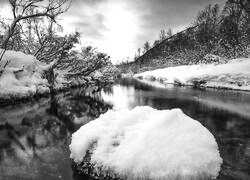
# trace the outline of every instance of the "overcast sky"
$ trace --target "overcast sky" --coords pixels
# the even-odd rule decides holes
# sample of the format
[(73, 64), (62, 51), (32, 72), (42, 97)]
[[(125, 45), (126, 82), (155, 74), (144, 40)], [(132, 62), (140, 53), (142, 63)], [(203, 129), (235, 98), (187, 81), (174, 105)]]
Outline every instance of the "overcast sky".
[[(150, 41), (151, 45), (158, 36), (160, 29), (165, 29), (172, 28), (174, 32), (182, 30), (193, 22), (199, 10), (203, 9), (206, 5), (218, 3), (223, 4), (224, 0), (73, 0), (71, 7), (68, 12), (61, 17), (61, 23), (63, 26), (65, 32), (72, 32), (76, 29), (82, 33), (82, 44), (91, 44), (97, 47), (111, 56), (113, 62), (121, 61), (121, 59), (128, 56), (133, 57), (138, 47), (142, 47), (145, 41)], [(0, 0), (1, 3), (4, 0)]]

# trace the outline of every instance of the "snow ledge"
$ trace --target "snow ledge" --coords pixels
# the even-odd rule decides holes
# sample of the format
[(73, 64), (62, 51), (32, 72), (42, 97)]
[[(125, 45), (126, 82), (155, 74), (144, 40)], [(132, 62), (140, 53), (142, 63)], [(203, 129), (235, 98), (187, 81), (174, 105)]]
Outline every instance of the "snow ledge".
[(152, 82), (156, 81), (162, 84), (173, 84), (181, 86), (189, 86), (205, 88), (209, 88), (226, 89), (235, 90), (250, 91), (250, 58), (243, 58), (241, 59), (235, 59), (230, 61), (226, 64), (209, 64), (189, 65), (173, 67), (166, 68), (149, 71), (134, 75), (135, 78), (148, 82)]

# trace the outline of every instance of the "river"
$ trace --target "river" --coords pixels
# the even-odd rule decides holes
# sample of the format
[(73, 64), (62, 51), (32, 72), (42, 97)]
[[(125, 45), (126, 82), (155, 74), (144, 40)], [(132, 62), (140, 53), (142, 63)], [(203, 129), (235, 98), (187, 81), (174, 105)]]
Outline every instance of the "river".
[(69, 157), (70, 152), (68, 146), (70, 144), (71, 134), (83, 125), (96, 118), (101, 114), (112, 108), (117, 110), (125, 108), (147, 105), (157, 109), (167, 109), (178, 108), (182, 109), (184, 113), (200, 122), (214, 135), (219, 146), (220, 153), (223, 160), (222, 168), (218, 179), (226, 180), (235, 179), (242, 179), (246, 180), (250, 179), (250, 92), (245, 92), (208, 89), (196, 89), (189, 87), (178, 87), (170, 85), (164, 88), (158, 87), (154, 87), (149, 84), (143, 83), (133, 79), (120, 79), (115, 84), (105, 88), (99, 87), (92, 87), (84, 89), (79, 88), (63, 93), (22, 104), (0, 107), (0, 180), (20, 180), (35, 179), (42, 180), (59, 179), (68, 180), (93, 179), (86, 174), (78, 172), (73, 165)]

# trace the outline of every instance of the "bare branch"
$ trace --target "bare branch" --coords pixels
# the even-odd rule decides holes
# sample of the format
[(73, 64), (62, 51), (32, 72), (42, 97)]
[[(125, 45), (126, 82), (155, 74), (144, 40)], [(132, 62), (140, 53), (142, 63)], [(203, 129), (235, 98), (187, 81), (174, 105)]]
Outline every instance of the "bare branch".
[(24, 71), (24, 65), (22, 68), (14, 70), (13, 73), (16, 74), (20, 72)]
[[(37, 18), (41, 17), (45, 17), (49, 18), (53, 22), (57, 23), (56, 21), (56, 17), (61, 14), (68, 10), (69, 7), (72, 1), (73, 0), (26, 0), (22, 1), (14, 0), (9, 0), (10, 6), (11, 4), (13, 14), (13, 18), (14, 18), (11, 24), (5, 34), (1, 45), (1, 48), (6, 49), (10, 38), (12, 37), (15, 31), (16, 26), (19, 22), (23, 20)], [(44, 1), (48, 2), (48, 4), (44, 6), (37, 3)], [(69, 2), (68, 4), (66, 3)]]
[(29, 4), (25, 4), (22, 11), (21, 16), (23, 16), (26, 10), (34, 4), (34, 2), (32, 1), (30, 2), (27, 3)]
[(7, 60), (4, 66), (3, 65), (4, 70), (10, 62), (10, 61)]

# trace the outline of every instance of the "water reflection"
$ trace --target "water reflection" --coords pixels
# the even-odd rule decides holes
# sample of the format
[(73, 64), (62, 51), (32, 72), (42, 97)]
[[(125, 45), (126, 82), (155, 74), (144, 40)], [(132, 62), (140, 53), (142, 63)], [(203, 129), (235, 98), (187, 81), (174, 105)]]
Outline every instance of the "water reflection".
[(199, 121), (213, 133), (217, 140), (224, 163), (220, 175), (218, 179), (226, 180), (235, 179), (250, 179), (250, 94), (245, 92), (240, 92), (209, 90), (200, 90), (184, 87), (169, 86), (166, 88), (155, 88), (148, 83), (144, 83), (130, 79), (124, 80), (120, 80), (113, 86), (102, 88), (98, 87), (86, 89), (77, 89), (48, 98), (41, 99), (38, 101), (19, 105), (0, 108), (0, 179), (5, 179), (9, 180), (16, 179), (63, 179), (70, 180), (93, 179), (86, 173), (78, 171), (69, 158), (69, 154), (68, 145), (70, 141), (71, 134), (74, 132), (82, 125), (97, 117), (111, 108), (117, 109), (130, 108), (137, 106), (147, 105), (159, 109), (181, 108), (186, 114)]
[[(168, 88), (155, 88), (148, 83), (144, 83), (132, 79), (128, 80), (119, 80), (119, 85), (113, 86), (113, 93), (103, 97), (113, 104), (118, 110), (125, 106), (121, 107), (119, 102), (125, 101), (128, 108), (132, 108), (138, 105), (148, 105), (157, 109), (165, 109), (180, 108), (189, 116), (199, 121), (213, 133), (217, 140), (220, 149), (221, 155), (224, 161), (221, 173), (218, 179), (250, 179), (250, 93), (246, 92), (225, 91), (209, 89), (205, 90), (199, 90), (188, 87), (177, 87), (168, 85)], [(119, 97), (119, 101), (117, 101), (117, 97)], [(121, 94), (125, 95), (127, 96), (121, 96)]]
[(0, 179), (68, 179), (73, 179), (73, 174), (71, 168), (71, 161), (69, 158), (69, 154), (68, 145), (70, 141), (71, 134), (79, 128), (83, 124), (97, 117), (112, 107), (110, 104), (104, 102), (100, 95), (100, 88), (92, 88), (85, 90), (81, 89), (69, 91), (70, 92), (54, 96), (49, 99), (42, 99), (37, 102), (14, 106), (7, 107), (0, 109), (0, 165)]

